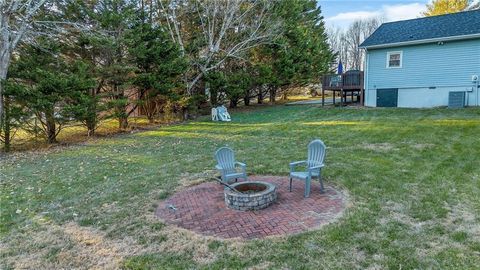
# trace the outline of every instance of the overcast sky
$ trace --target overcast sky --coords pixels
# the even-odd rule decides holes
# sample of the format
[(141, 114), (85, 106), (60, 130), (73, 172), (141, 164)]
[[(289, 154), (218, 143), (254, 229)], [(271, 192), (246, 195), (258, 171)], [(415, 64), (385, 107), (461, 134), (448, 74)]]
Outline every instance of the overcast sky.
[(383, 17), (387, 21), (395, 21), (416, 18), (420, 16), (421, 12), (425, 10), (426, 3), (430, 2), (430, 0), (418, 0), (414, 1), (402, 0), (371, 0), (367, 1), (357, 0), (318, 0), (318, 2), (321, 7), (327, 26), (337, 26), (345, 28), (354, 20), (375, 17)]

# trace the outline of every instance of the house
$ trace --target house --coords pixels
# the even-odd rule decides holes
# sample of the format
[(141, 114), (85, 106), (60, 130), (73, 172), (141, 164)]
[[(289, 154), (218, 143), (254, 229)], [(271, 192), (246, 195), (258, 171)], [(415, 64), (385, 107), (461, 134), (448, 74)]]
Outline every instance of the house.
[(384, 23), (359, 46), (366, 51), (364, 87), (365, 91), (365, 105), (375, 107), (411, 107), (415, 108), (445, 106), (449, 105), (449, 96), (458, 96), (469, 106), (479, 106), (480, 46), (480, 10), (475, 10), (445, 15), (393, 22)]

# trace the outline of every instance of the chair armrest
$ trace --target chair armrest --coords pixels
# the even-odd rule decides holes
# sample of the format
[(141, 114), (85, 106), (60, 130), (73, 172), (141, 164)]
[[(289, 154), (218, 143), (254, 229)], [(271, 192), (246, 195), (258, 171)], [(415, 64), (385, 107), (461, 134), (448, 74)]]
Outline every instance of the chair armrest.
[(241, 162), (236, 162), (234, 163), (242, 167), (246, 167), (246, 164)]
[(289, 163), (290, 169), (290, 171), (293, 171), (295, 167), (296, 166), (301, 164), (305, 164), (308, 162), (305, 160), (301, 161), (297, 161)]
[(324, 164), (320, 164), (320, 165), (313, 166), (308, 168), (308, 170), (314, 170), (322, 168), (325, 166)]
[(292, 166), (301, 165), (299, 164), (307, 163), (307, 161), (305, 160), (301, 161), (298, 161), (292, 162), (288, 165)]
[(218, 170), (222, 170), (223, 168), (218, 164), (214, 166), (216, 167), (215, 168)]
[(310, 167), (307, 168), (308, 173), (310, 177), (311, 177), (314, 172), (315, 174), (315, 171), (320, 170), (326, 165), (322, 164), (319, 164), (321, 165), (318, 165)]

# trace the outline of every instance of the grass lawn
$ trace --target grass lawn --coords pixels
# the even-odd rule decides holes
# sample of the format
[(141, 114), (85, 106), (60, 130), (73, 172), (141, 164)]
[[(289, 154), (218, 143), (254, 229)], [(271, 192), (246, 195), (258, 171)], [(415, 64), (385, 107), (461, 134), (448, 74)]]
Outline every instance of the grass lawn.
[[(12, 143), (11, 147), (13, 151), (25, 151), (35, 149), (44, 149), (52, 147), (52, 145), (47, 144), (46, 139), (40, 136), (36, 138), (24, 130), (20, 130), (16, 131)], [(59, 144), (66, 145), (84, 142), (92, 139), (87, 136), (87, 128), (83, 125), (71, 125), (62, 128), (57, 137)], [(97, 137), (106, 137), (125, 132), (118, 128), (118, 119), (105, 119), (100, 122), (95, 132)], [(131, 117), (129, 120), (130, 129), (135, 129), (150, 128), (159, 123), (150, 124), (146, 118), (140, 117)], [(171, 119), (162, 119), (160, 123), (166, 123), (174, 122), (176, 119), (172, 117)]]
[[(94, 141), (81, 145), (28, 154), (12, 154), (0, 160), (1, 193), (0, 268), (73, 268), (182, 269), (235, 269), (240, 268), (263, 269), (347, 269), (358, 268), (385, 269), (413, 269), (478, 268), (480, 262), (480, 109), (449, 110), (445, 109), (414, 110), (406, 109), (366, 109), (276, 106), (233, 114), (234, 123), (212, 123), (206, 118), (184, 124)], [(340, 220), (317, 230), (289, 237), (247, 241), (222, 240), (203, 237), (162, 223), (152, 215), (158, 202), (184, 186), (203, 181), (207, 176), (215, 174), (213, 155), (216, 148), (225, 145), (233, 147), (239, 160), (246, 161), (250, 174), (288, 175), (288, 162), (305, 158), (307, 142), (315, 138), (322, 138), (328, 147), (324, 175), (327, 184), (343, 188), (350, 196), (350, 206)]]

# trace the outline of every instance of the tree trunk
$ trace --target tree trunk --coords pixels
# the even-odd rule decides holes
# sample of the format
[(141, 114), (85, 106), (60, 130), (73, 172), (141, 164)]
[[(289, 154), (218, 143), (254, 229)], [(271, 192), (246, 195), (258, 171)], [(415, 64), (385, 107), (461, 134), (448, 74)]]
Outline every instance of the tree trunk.
[(85, 122), (87, 129), (87, 135), (88, 137), (95, 136), (96, 127), (97, 127), (99, 119), (98, 117), (99, 117), (97, 113), (98, 109), (97, 106), (98, 104), (96, 95), (100, 92), (100, 90), (103, 84), (103, 80), (98, 84), (97, 88), (94, 88), (90, 89), (89, 94), (91, 101), (88, 106), (88, 109), (91, 114), (87, 115)]
[(233, 108), (237, 107), (238, 99), (230, 99), (230, 101), (229, 108)]
[(119, 128), (122, 129), (127, 129), (128, 127), (128, 118), (123, 116), (122, 116), (118, 118), (119, 124)]
[(4, 105), (5, 112), (4, 115), (4, 123), (3, 127), (4, 135), (4, 150), (5, 152), (9, 152), (11, 143), (10, 144), (11, 136), (11, 130), (10, 121), (10, 100), (6, 97), (5, 96)]
[[(87, 129), (87, 136), (90, 137), (95, 135), (95, 131), (97, 124), (97, 113), (96, 102), (94, 102), (89, 104), (88, 109), (92, 113), (86, 116), (85, 122)], [(90, 96), (94, 99), (96, 94), (95, 91), (91, 91)]]
[[(127, 129), (128, 125), (128, 115), (126, 111), (127, 109), (125, 105), (121, 104), (116, 104), (115, 106), (115, 110), (118, 121), (119, 127), (119, 129)], [(114, 99), (117, 100), (115, 101), (121, 100), (125, 97), (123, 91), (124, 90), (120, 91), (118, 84), (114, 84), (113, 87), (115, 95)]]
[(264, 87), (260, 87), (258, 91), (257, 102), (259, 104), (263, 104), (263, 98), (264, 100), (263, 94), (263, 90), (262, 88)]
[(270, 86), (269, 92), (270, 96), (269, 97), (270, 103), (273, 103), (271, 104), (275, 103), (276, 98), (276, 94), (277, 90), (274, 86)]
[(244, 102), (245, 106), (249, 106), (250, 104), (250, 96), (245, 96), (244, 98)]
[(146, 116), (149, 121), (150, 124), (153, 124), (155, 121), (155, 119), (158, 114), (158, 103), (159, 97), (157, 96), (153, 96), (150, 90), (145, 90), (143, 95), (144, 97), (144, 103), (138, 107), (138, 115), (142, 115), (142, 113)]
[(140, 115), (142, 114), (141, 108), (142, 109), (150, 124), (153, 124), (155, 121), (155, 117), (157, 114), (157, 107), (156, 103), (150, 100), (146, 100), (144, 106), (138, 108), (139, 113), (137, 114)]
[(87, 136), (90, 137), (95, 135), (96, 123), (96, 119), (87, 119), (86, 123), (87, 129)]
[(182, 111), (183, 116), (183, 120), (185, 121), (189, 119), (189, 112), (187, 108), (183, 108)]
[(210, 103), (212, 107), (216, 107), (218, 104), (218, 94), (217, 90), (212, 90), (210, 87)]
[(149, 121), (149, 124), (154, 124), (155, 121), (153, 120), (155, 120), (154, 115), (150, 114), (147, 114), (147, 117)]
[(56, 143), (57, 143), (56, 136), (56, 126), (53, 109), (50, 109), (45, 112), (46, 122), (47, 143), (51, 144)]
[[(6, 56), (0, 57), (0, 130), (3, 126), (4, 120), (4, 101), (3, 96), (5, 83), (7, 76), (8, 67), (9, 63), (9, 55), (7, 52), (8, 56)], [(4, 53), (2, 50), (0, 53)]]
[(198, 74), (191, 82), (187, 83), (187, 96), (192, 96), (193, 94), (193, 89), (197, 83), (203, 76), (204, 75), (202, 72)]

